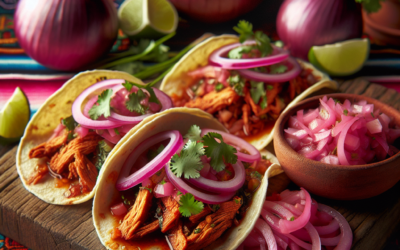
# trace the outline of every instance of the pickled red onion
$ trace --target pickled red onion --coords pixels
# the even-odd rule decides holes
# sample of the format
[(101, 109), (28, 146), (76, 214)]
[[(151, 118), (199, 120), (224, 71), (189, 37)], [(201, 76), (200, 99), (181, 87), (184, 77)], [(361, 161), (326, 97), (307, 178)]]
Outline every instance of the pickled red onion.
[(242, 187), (245, 181), (245, 170), (242, 162), (238, 160), (235, 164), (231, 164), (234, 170), (234, 176), (232, 179), (225, 181), (217, 181), (206, 178), (201, 176), (198, 178), (191, 178), (186, 181), (204, 190), (215, 193), (222, 193), (233, 192), (237, 191), (241, 187)]
[(238, 158), (238, 161), (248, 162), (252, 163), (260, 160), (261, 159), (261, 155), (259, 151), (252, 145), (244, 140), (240, 138), (235, 136), (221, 131), (209, 129), (202, 129), (201, 136), (203, 136), (208, 133), (211, 132), (220, 133), (223, 138), (224, 142), (229, 144), (235, 147), (240, 147), (248, 152), (250, 154), (246, 154), (241, 152), (237, 152), (236, 154)]
[(204, 202), (210, 204), (219, 204), (222, 202), (228, 201), (229, 200), (235, 195), (236, 191), (234, 192), (229, 192), (221, 194), (210, 194), (202, 192), (194, 188), (189, 185), (182, 179), (176, 176), (175, 175), (170, 169), (168, 164), (166, 164), (165, 167), (166, 172), (169, 179), (179, 191), (183, 193), (183, 194), (190, 193), (196, 198), (196, 200)]
[(254, 71), (249, 69), (242, 69), (238, 70), (238, 73), (242, 76), (248, 79), (256, 81), (273, 83), (280, 82), (285, 82), (289, 81), (299, 75), (301, 71), (301, 67), (300, 66), (295, 59), (289, 57), (287, 60), (293, 67), (288, 71), (284, 73), (274, 74), (270, 74), (259, 72)]
[[(118, 122), (110, 120), (93, 120), (85, 116), (82, 112), (82, 104), (87, 97), (91, 94), (96, 91), (107, 89), (112, 87), (116, 85), (124, 83), (126, 81), (123, 79), (108, 79), (110, 80), (105, 80), (95, 84), (85, 89), (75, 100), (72, 105), (72, 114), (75, 121), (84, 127), (95, 129), (102, 129), (115, 128), (121, 125), (121, 122)], [(93, 98), (90, 100), (92, 101), (95, 99)]]
[[(150, 177), (162, 168), (170, 159), (177, 151), (177, 150), (183, 146), (183, 140), (180, 132), (176, 130), (172, 130), (156, 134), (140, 143), (130, 154), (125, 161), (116, 184), (116, 188), (120, 191), (128, 189), (135, 186), (140, 183), (145, 179)], [(129, 174), (131, 170), (133, 165), (141, 154), (150, 147), (167, 139), (170, 139), (169, 143), (165, 147), (163, 151), (159, 154), (152, 160), (143, 167), (131, 174)]]
[[(289, 52), (273, 45), (274, 51), (279, 53), (277, 54), (268, 56), (260, 58), (242, 59), (233, 59), (222, 57), (226, 54), (231, 50), (235, 48), (244, 45), (239, 42), (234, 44), (231, 44), (214, 51), (209, 57), (209, 65), (221, 67), (224, 69), (244, 69), (270, 65), (278, 63), (284, 60), (289, 57)], [(250, 45), (255, 44), (255, 41), (244, 42), (245, 45)]]

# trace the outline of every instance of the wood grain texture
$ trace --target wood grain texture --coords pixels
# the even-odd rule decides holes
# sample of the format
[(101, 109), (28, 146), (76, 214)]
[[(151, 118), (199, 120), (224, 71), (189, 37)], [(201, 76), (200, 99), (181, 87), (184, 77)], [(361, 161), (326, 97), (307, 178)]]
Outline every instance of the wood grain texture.
[[(0, 147), (0, 233), (4, 234), (32, 249), (66, 250), (75, 249), (81, 250), (92, 249), (105, 249), (101, 244), (94, 229), (91, 212), (92, 200), (79, 205), (63, 206), (49, 205), (25, 190), (16, 172), (15, 161), (16, 147)], [(356, 250), (373, 249), (382, 249), (386, 241), (400, 223), (400, 182), (388, 191), (376, 197), (360, 201), (336, 201), (323, 198), (312, 195), (317, 201), (329, 205), (341, 212), (348, 221), (354, 235), (353, 245), (352, 249)], [(387, 89), (379, 85), (367, 82), (361, 79), (356, 79), (349, 81), (341, 81), (339, 91), (365, 95), (375, 98), (400, 110), (400, 94), (393, 90)], [(286, 188), (299, 189), (288, 178), (284, 173), (270, 179), (268, 195), (274, 192), (280, 192)]]

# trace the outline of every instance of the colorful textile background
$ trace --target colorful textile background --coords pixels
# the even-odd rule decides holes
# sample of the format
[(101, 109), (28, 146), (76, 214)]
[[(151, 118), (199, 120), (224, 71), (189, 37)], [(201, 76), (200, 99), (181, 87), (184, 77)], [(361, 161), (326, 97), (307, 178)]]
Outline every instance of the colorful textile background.
[(29, 249), (25, 247), (16, 242), (11, 239), (0, 234), (0, 250), (27, 250)]

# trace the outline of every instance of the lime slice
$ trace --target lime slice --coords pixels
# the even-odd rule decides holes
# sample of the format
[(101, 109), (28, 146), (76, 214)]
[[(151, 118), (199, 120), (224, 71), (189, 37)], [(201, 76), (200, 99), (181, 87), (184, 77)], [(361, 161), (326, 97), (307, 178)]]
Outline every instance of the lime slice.
[(118, 17), (120, 22), (120, 26), (123, 32), (127, 35), (139, 38), (143, 37), (150, 38), (156, 38), (175, 31), (177, 27), (178, 19), (178, 15), (173, 5), (168, 0), (126, 0), (120, 7), (118, 11)]
[(23, 92), (18, 86), (12, 95), (3, 108), (0, 112), (0, 142), (5, 143), (9, 143), (17, 141), (23, 134), (26, 126), (30, 118), (30, 108), (28, 100)]
[(350, 75), (356, 72), (361, 69), (365, 61), (367, 60), (369, 52), (369, 39), (354, 39), (338, 43), (321, 46), (313, 46), (310, 50), (308, 54), (308, 58), (310, 62), (318, 68), (324, 71), (333, 76), (343, 76)]

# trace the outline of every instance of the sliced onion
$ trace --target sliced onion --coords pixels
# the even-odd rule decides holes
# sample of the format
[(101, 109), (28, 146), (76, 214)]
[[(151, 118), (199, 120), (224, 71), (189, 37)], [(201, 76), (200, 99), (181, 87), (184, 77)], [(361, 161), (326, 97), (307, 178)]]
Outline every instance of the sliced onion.
[(273, 213), (278, 215), (282, 218), (289, 220), (293, 217), (294, 217), (293, 213), (289, 210), (281, 205), (271, 201), (265, 201), (263, 205), (263, 208)]
[(123, 202), (119, 203), (115, 205), (110, 208), (112, 214), (117, 216), (121, 216), (125, 215), (128, 211)]
[(301, 71), (301, 67), (300, 66), (295, 59), (294, 59), (290, 57), (286, 60), (289, 62), (293, 65), (292, 69), (284, 73), (276, 74), (269, 74), (260, 72), (252, 71), (254, 70), (244, 69), (238, 70), (239, 74), (244, 77), (251, 80), (265, 82), (274, 82), (272, 83), (281, 82), (285, 82), (289, 81), (299, 75)]
[(258, 219), (256, 222), (255, 227), (264, 237), (266, 242), (268, 246), (268, 250), (277, 250), (277, 244), (275, 238), (271, 229), (266, 222), (261, 219)]
[(121, 125), (121, 122), (114, 121), (110, 120), (93, 120), (85, 116), (82, 112), (82, 104), (87, 97), (94, 92), (100, 90), (106, 89), (125, 82), (125, 79), (108, 79), (110, 80), (105, 80), (97, 83), (89, 87), (82, 92), (75, 100), (72, 106), (72, 114), (75, 121), (84, 127), (95, 129), (102, 129), (115, 128)]
[(331, 215), (334, 219), (338, 221), (341, 231), (340, 236), (341, 234), (341, 237), (339, 243), (336, 248), (336, 249), (347, 250), (351, 249), (351, 248), (353, 237), (351, 229), (347, 221), (340, 213), (328, 206), (322, 204), (318, 204), (318, 209)]
[(217, 181), (209, 179), (206, 178), (201, 176), (198, 178), (191, 178), (187, 180), (190, 183), (204, 190), (206, 190), (210, 192), (219, 193), (236, 192), (239, 188), (243, 186), (245, 179), (246, 176), (244, 167), (241, 161), (238, 160), (235, 164), (231, 164), (234, 170), (234, 177), (231, 179), (227, 181)]
[(165, 164), (165, 168), (167, 175), (169, 179), (179, 191), (183, 193), (183, 194), (190, 193), (196, 198), (196, 200), (204, 202), (208, 204), (219, 204), (226, 201), (230, 200), (236, 193), (236, 191), (234, 192), (230, 192), (222, 194), (210, 194), (202, 192), (192, 187), (182, 179), (177, 177), (169, 168), (169, 164)]
[(118, 142), (122, 137), (119, 135), (111, 136), (108, 130), (96, 130), (97, 135), (98, 134), (105, 139), (115, 145), (115, 144), (119, 143)]
[[(179, 148), (183, 146), (183, 140), (180, 132), (176, 130), (162, 132), (151, 137), (140, 143), (131, 153), (125, 161), (120, 173), (119, 178), (116, 184), (116, 188), (120, 191), (128, 189), (135, 186), (140, 183), (145, 179), (150, 177), (162, 168), (171, 158), (175, 154)], [(167, 139), (171, 139), (170, 140), (167, 146), (165, 146), (164, 150), (142, 168), (130, 175), (129, 174), (138, 157), (145, 151), (150, 147)]]
[(166, 197), (167, 196), (171, 196), (173, 193), (175, 188), (173, 184), (169, 182), (167, 182), (163, 184), (157, 184), (154, 188), (154, 194), (156, 198)]
[(250, 154), (246, 154), (241, 152), (237, 152), (236, 154), (238, 158), (239, 161), (248, 162), (252, 163), (261, 159), (261, 155), (259, 151), (252, 145), (244, 140), (240, 138), (235, 136), (221, 131), (209, 129), (202, 129), (201, 136), (203, 136), (208, 133), (211, 132), (220, 133), (223, 138), (224, 142), (229, 144), (233, 146), (237, 146), (247, 151)]
[[(210, 55), (209, 60), (209, 64), (213, 66), (217, 66), (226, 69), (241, 69), (254, 68), (262, 66), (266, 66), (278, 63), (284, 60), (289, 57), (289, 52), (273, 45), (274, 51), (278, 51), (278, 54), (264, 57), (260, 58), (244, 59), (231, 59), (224, 57), (229, 51), (244, 44), (238, 43), (229, 45), (225, 46), (215, 51)], [(249, 42), (245, 42), (244, 45), (249, 45), (255, 44), (254, 40)]]
[(303, 213), (297, 218), (293, 221), (285, 220), (280, 220), (279, 223), (280, 228), (283, 233), (289, 233), (300, 229), (304, 227), (310, 219), (311, 213), (311, 198), (308, 192), (303, 188), (301, 188), (303, 193), (305, 196), (305, 207)]
[(347, 133), (349, 129), (352, 125), (355, 122), (360, 118), (358, 117), (354, 117), (348, 122), (346, 124), (342, 130), (339, 137), (337, 147), (337, 154), (339, 161), (341, 165), (349, 165), (349, 163), (345, 154), (344, 148), (344, 144)]
[(305, 225), (304, 229), (305, 228), (309, 234), (311, 238), (312, 246), (312, 250), (321, 250), (321, 241), (318, 233), (314, 226), (309, 222)]
[(75, 132), (77, 133), (79, 137), (83, 138), (84, 137), (89, 133), (89, 129), (87, 128), (81, 127), (83, 126), (79, 126), (75, 128), (74, 131)]
[[(138, 116), (126, 116), (118, 114), (112, 111), (111, 110), (110, 120), (112, 120), (120, 123), (121, 124), (136, 124), (140, 122), (145, 118), (153, 114), (151, 113), (150, 113)], [(172, 101), (170, 97), (163, 92), (155, 88), (151, 88), (153, 89), (156, 96), (160, 102), (162, 107), (160, 111), (158, 112), (161, 112), (172, 107)]]

